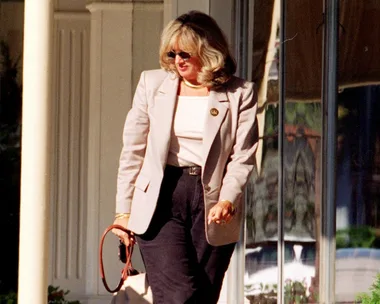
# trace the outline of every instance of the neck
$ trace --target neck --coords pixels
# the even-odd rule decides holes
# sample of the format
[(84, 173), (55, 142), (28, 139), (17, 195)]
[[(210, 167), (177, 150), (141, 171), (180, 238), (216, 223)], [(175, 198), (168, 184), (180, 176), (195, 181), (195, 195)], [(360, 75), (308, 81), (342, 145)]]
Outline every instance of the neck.
[(204, 86), (202, 84), (196, 85), (190, 82), (184, 78), (182, 78), (184, 84), (189, 87), (191, 88), (198, 89), (204, 88)]

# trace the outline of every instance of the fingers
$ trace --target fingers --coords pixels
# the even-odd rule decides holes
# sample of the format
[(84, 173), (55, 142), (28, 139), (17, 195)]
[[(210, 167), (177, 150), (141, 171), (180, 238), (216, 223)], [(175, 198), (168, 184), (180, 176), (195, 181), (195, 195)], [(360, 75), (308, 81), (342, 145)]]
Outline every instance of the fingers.
[(132, 232), (127, 233), (119, 229), (113, 229), (110, 231), (114, 234), (126, 245), (134, 244), (135, 240), (135, 238)]
[(210, 211), (208, 219), (208, 224), (211, 224), (213, 222), (217, 224), (221, 224), (222, 225), (226, 224), (230, 222), (232, 218), (232, 216), (228, 215), (224, 216), (220, 216), (217, 214), (213, 213)]
[(219, 202), (214, 206), (210, 209), (208, 216), (208, 224), (210, 224), (213, 222), (217, 224), (221, 224), (221, 225), (229, 223), (232, 219), (236, 211), (232, 203), (228, 202), (228, 203), (221, 201), (223, 202)]
[[(126, 232), (122, 230), (118, 229), (112, 229), (111, 232), (117, 236), (126, 246), (133, 245), (135, 242), (135, 238), (133, 232), (130, 231)], [(119, 225), (127, 229), (128, 221), (128, 219), (126, 218), (116, 218), (114, 222), (115, 225)]]

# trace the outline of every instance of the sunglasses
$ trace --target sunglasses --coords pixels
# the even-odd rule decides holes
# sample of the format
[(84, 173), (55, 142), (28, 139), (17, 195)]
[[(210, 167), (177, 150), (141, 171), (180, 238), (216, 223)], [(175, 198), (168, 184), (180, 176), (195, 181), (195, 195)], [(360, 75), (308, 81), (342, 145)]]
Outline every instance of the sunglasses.
[(175, 59), (177, 55), (181, 57), (180, 58), (184, 60), (185, 61), (189, 60), (191, 58), (191, 54), (187, 52), (181, 51), (177, 53), (173, 51), (169, 51), (167, 54), (168, 58), (173, 59)]

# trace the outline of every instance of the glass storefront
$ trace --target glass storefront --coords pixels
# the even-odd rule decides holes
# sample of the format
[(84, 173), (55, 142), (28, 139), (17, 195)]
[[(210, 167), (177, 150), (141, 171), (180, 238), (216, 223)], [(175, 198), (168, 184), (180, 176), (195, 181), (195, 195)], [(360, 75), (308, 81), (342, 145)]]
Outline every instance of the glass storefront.
[(337, 71), (337, 77), (339, 88), (337, 99), (338, 112), (337, 123), (336, 214), (336, 276), (335, 281), (337, 302), (350, 302), (361, 292), (367, 292), (375, 277), (380, 271), (380, 124), (380, 58), (379, 54), (380, 46), (380, 26), (378, 21), (380, 17), (380, 1), (374, 0), (340, 0), (339, 24), (340, 32), (338, 45), (339, 53), (339, 63)]
[[(380, 121), (380, 57), (377, 52), (380, 48), (380, 0), (254, 0), (253, 5), (253, 29), (251, 57), (252, 66), (250, 78), (257, 84), (259, 92), (259, 121), (260, 143), (257, 155), (257, 169), (248, 185), (245, 236), (245, 251), (244, 294), (246, 303), (353, 303), (360, 292), (368, 292), (380, 268)], [(329, 31), (334, 31), (334, 21), (336, 26), (337, 39), (330, 39)], [(331, 58), (337, 58), (337, 64), (330, 66), (325, 64)], [(337, 82), (335, 87), (330, 83), (334, 76)], [(328, 227), (333, 227), (333, 235), (328, 233)]]

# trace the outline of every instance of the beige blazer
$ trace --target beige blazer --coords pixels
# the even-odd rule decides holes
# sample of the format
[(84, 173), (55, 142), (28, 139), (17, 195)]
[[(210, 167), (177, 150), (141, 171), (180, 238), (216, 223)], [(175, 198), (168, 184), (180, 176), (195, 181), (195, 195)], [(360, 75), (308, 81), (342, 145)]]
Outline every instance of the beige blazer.
[[(212, 245), (222, 245), (238, 241), (242, 219), (244, 215), (243, 192), (255, 162), (254, 154), (257, 148), (258, 136), (256, 119), (257, 101), (257, 95), (253, 83), (234, 77), (229, 83), (228, 87), (217, 91), (211, 90), (208, 101), (209, 114), (206, 119), (203, 143), (202, 183), (203, 183), (205, 207), (205, 224), (207, 240)], [(142, 73), (134, 96), (132, 107), (127, 116), (123, 134), (123, 148), (121, 154), (117, 179), (116, 212), (121, 213), (131, 213), (128, 225), (128, 229), (138, 234), (142, 234), (147, 230), (155, 210), (168, 154), (173, 117), (177, 98), (179, 79), (175, 74), (160, 70), (150, 70)], [(237, 212), (232, 221), (225, 225), (207, 224), (207, 213), (221, 199), (233, 202), (237, 208)]]

